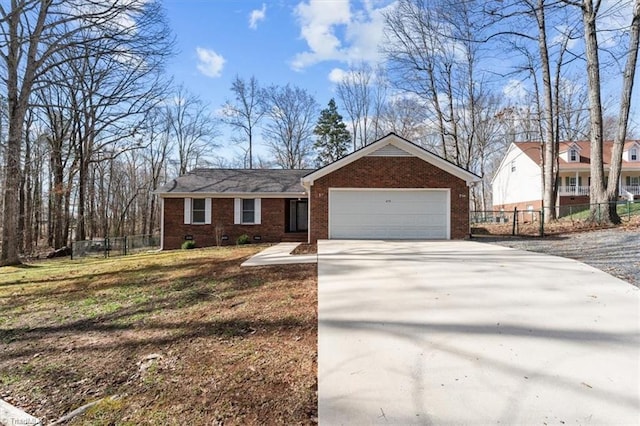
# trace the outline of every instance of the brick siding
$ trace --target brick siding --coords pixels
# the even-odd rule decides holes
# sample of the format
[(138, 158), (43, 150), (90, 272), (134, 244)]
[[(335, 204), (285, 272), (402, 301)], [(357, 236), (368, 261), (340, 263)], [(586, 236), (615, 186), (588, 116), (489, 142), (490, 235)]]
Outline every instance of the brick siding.
[[(556, 205), (558, 217), (562, 217), (574, 212), (582, 210), (578, 207), (574, 208), (572, 207), (576, 206), (584, 207), (584, 209), (588, 209), (589, 202), (589, 196), (559, 196), (557, 205)], [(534, 211), (540, 211), (542, 208), (542, 200), (532, 200), (530, 201), (493, 206), (494, 212), (501, 209), (507, 212), (513, 212), (514, 208), (517, 208), (519, 212), (528, 210), (531, 205)]]
[(533, 210), (538, 211), (542, 208), (542, 200), (533, 200), (529, 201), (498, 205), (494, 205), (493, 208), (494, 211), (503, 210), (506, 212), (513, 212), (514, 208), (516, 208), (520, 211), (524, 211), (529, 210), (529, 206), (532, 206)]
[(328, 188), (451, 188), (451, 239), (463, 239), (469, 236), (469, 190), (464, 180), (450, 174), (439, 168), (416, 157), (377, 157), (371, 156), (361, 158), (315, 181), (311, 189), (310, 201), (311, 209), (311, 222), (310, 239), (313, 244), (319, 239), (328, 239)]
[(261, 199), (261, 225), (234, 225), (234, 198), (212, 198), (212, 224), (205, 225), (184, 224), (184, 198), (164, 198), (164, 249), (177, 249), (181, 247), (187, 235), (191, 235), (197, 247), (208, 247), (216, 245), (215, 230), (216, 225), (221, 224), (224, 230), (223, 234), (229, 237), (223, 244), (235, 244), (238, 237), (244, 234), (248, 235), (252, 242), (256, 242), (253, 236), (261, 236), (260, 242), (280, 242), (286, 234), (285, 207), (287, 203), (286, 199), (265, 198)]

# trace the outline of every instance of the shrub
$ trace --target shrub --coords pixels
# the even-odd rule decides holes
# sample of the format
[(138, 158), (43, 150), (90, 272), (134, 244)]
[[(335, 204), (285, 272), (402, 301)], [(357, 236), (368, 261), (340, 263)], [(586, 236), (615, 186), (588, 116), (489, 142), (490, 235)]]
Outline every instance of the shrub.
[(187, 249), (194, 249), (196, 246), (195, 241), (191, 240), (187, 240), (182, 243), (181, 248), (186, 250)]
[(242, 234), (244, 235), (239, 236), (236, 241), (238, 245), (243, 245), (248, 244), (250, 243), (250, 239), (248, 235), (246, 234)]

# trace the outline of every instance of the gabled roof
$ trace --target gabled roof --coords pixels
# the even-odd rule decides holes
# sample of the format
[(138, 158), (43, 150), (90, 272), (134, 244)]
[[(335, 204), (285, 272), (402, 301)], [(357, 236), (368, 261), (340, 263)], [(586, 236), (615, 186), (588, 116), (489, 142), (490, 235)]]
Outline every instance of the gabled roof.
[(299, 170), (281, 169), (211, 169), (199, 168), (170, 181), (156, 191), (160, 196), (171, 197), (190, 195), (212, 195), (229, 196), (246, 194), (253, 195), (286, 195), (297, 196), (304, 195), (305, 191), (301, 184), (301, 178), (313, 170), (305, 169)]
[[(571, 146), (575, 145), (579, 148), (580, 160), (576, 162), (568, 162), (561, 158), (559, 160), (560, 170), (588, 170), (590, 166), (591, 148), (590, 141), (578, 141), (570, 142), (560, 142), (559, 152), (567, 152)], [(536, 164), (540, 164), (540, 154), (541, 146), (540, 142), (518, 142), (514, 144), (532, 159)], [(611, 164), (611, 149), (613, 145), (613, 141), (605, 141), (603, 145), (603, 162), (605, 166)], [(625, 150), (639, 142), (629, 140), (625, 142)], [(623, 166), (633, 167), (637, 167), (636, 163), (623, 160)]]
[(563, 142), (560, 144), (560, 148), (559, 153), (562, 153), (570, 151), (572, 149), (574, 149), (581, 153), (583, 147), (579, 144), (575, 142)]
[(630, 141), (625, 144), (625, 146), (624, 150), (627, 151), (632, 148), (640, 148), (640, 140), (635, 140), (637, 141)]
[[(533, 162), (535, 166), (539, 166), (540, 162), (540, 147), (539, 143), (530, 142), (528, 143), (515, 143), (510, 143), (501, 160), (490, 182), (493, 184), (494, 180), (498, 177), (500, 171), (508, 165), (505, 164), (511, 153), (516, 150), (526, 155), (522, 158)], [(517, 158), (511, 158), (511, 161), (515, 161), (519, 159)]]
[[(439, 168), (469, 183), (480, 181), (480, 177), (413, 143), (393, 133), (389, 134), (354, 152), (330, 164), (312, 172), (302, 178), (302, 182), (305, 187), (313, 185), (314, 181), (359, 159), (365, 156), (374, 154), (378, 151), (383, 155), (399, 150), (404, 152), (409, 156), (414, 156)], [(392, 156), (396, 156), (399, 154), (393, 153)], [(385, 147), (388, 147), (385, 152)]]

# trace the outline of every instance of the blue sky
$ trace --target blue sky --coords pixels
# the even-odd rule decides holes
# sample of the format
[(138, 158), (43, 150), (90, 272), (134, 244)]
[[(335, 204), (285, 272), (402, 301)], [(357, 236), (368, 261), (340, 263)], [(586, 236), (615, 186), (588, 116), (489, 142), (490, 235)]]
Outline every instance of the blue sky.
[(246, 79), (254, 75), (262, 85), (291, 83), (309, 90), (316, 98), (320, 105), (325, 106), (333, 95), (333, 84), (330, 79), (331, 72), (337, 68), (346, 70), (349, 61), (375, 61), (378, 57), (377, 43), (382, 35), (382, 10), (390, 1), (347, 2), (338, 0), (317, 0), (310, 2), (281, 1), (275, 2), (219, 0), (164, 0), (171, 27), (177, 36), (179, 54), (172, 60), (169, 71), (178, 83), (183, 83), (215, 107), (220, 106), (231, 94), (229, 89), (236, 74)]
[[(231, 97), (230, 86), (236, 75), (247, 79), (254, 75), (261, 85), (290, 83), (304, 88), (313, 94), (321, 107), (325, 107), (334, 93), (334, 83), (340, 72), (348, 69), (350, 62), (356, 63), (364, 61), (374, 63), (381, 60), (378, 45), (383, 39), (383, 12), (392, 6), (392, 0), (286, 0), (268, 1), (238, 0), (163, 0), (170, 25), (176, 36), (179, 53), (171, 62), (168, 70), (177, 84), (182, 83), (192, 92), (197, 94), (215, 110)], [(508, 98), (519, 99), (526, 88), (520, 77), (511, 75), (496, 82), (496, 88)], [(489, 67), (499, 66), (508, 75), (513, 64), (505, 57), (494, 59)], [(604, 89), (603, 97), (619, 98), (618, 85)], [(624, 24), (616, 22), (610, 26), (628, 25), (628, 14), (624, 11), (619, 14)], [(640, 97), (640, 87), (636, 86), (634, 104)], [(550, 37), (556, 37), (560, 27), (550, 32)], [(615, 4), (617, 0), (605, 0), (605, 3)], [(218, 142), (225, 146), (224, 135)], [(634, 121), (638, 122), (636, 106)], [(605, 73), (605, 82), (610, 79)], [(230, 157), (228, 150), (223, 155)]]

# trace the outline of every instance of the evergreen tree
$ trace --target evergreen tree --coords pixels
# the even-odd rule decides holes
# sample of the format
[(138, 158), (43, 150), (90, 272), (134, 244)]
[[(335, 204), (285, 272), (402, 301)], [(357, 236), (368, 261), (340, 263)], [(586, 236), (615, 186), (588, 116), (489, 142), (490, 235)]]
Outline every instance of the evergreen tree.
[(319, 136), (313, 146), (317, 151), (316, 166), (321, 167), (331, 163), (345, 156), (351, 143), (351, 135), (346, 126), (341, 115), (338, 113), (336, 104), (334, 99), (330, 99), (327, 108), (322, 110), (313, 134)]

